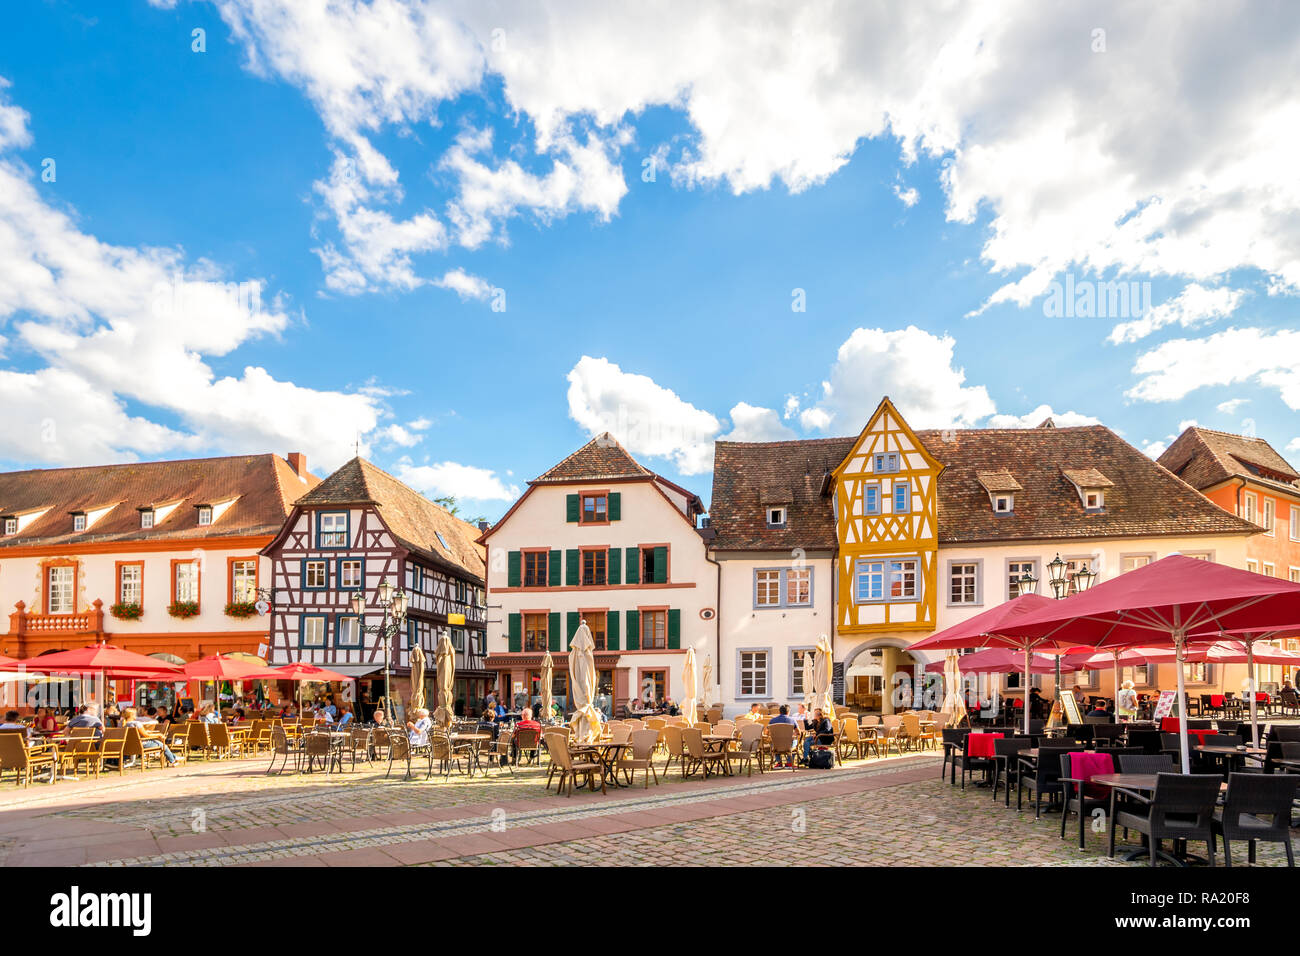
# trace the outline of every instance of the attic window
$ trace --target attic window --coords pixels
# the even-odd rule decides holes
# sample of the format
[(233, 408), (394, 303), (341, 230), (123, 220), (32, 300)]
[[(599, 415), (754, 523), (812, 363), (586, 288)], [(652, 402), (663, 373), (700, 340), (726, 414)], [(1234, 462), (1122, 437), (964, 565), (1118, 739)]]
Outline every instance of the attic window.
[(81, 532), (85, 530), (86, 526), (86, 515), (83, 513), (73, 513), (73, 532)]
[(1014, 510), (1014, 495), (1009, 493), (999, 493), (991, 496), (992, 500), (993, 510), (995, 514), (1011, 514)]
[(436, 531), (435, 530), (435, 534), (439, 542), (444, 550), (450, 550), (449, 546), (440, 532)]
[(212, 524), (213, 510), (210, 505), (200, 505), (197, 510), (197, 522), (199, 526), (208, 526)]
[(155, 514), (153, 509), (143, 509), (140, 511), (141, 529), (149, 529), (154, 527)]
[(12, 535), (17, 533), (17, 527), (18, 523), (16, 517), (8, 517), (4, 519), (4, 535)]
[(1105, 500), (1105, 496), (1103, 491), (1096, 489), (1091, 490), (1085, 490), (1083, 494), (1085, 510), (1090, 511), (1098, 511), (1104, 509)]
[(899, 453), (879, 453), (874, 456), (874, 472), (878, 474), (883, 473), (895, 473), (899, 471)]
[(786, 526), (787, 516), (787, 508), (784, 506), (777, 506), (766, 508), (766, 520), (768, 528), (782, 528)]

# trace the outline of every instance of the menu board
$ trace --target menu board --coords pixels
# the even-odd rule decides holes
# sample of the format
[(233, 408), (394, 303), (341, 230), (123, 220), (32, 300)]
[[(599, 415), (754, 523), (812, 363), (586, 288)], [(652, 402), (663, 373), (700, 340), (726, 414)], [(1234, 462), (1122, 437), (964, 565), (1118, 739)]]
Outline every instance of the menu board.
[(832, 663), (832, 699), (835, 704), (843, 705), (845, 701), (845, 667), (842, 662)]
[(1160, 694), (1153, 713), (1153, 719), (1157, 721), (1172, 715), (1176, 698), (1176, 690), (1164, 690)]
[(1074, 724), (1080, 724), (1084, 723), (1077, 699), (1075, 698), (1073, 690), (1065, 689), (1060, 693), (1060, 700), (1067, 723)]

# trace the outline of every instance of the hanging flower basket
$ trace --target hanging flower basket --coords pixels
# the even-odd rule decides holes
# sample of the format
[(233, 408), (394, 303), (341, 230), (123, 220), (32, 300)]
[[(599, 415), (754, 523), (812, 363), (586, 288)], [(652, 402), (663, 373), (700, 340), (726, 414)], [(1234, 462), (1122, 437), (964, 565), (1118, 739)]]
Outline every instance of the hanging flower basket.
[(168, 607), (168, 612), (172, 617), (184, 619), (191, 618), (198, 615), (199, 611), (199, 607), (198, 602), (192, 601), (180, 601), (172, 603)]
[(225, 614), (233, 618), (247, 618), (255, 616), (257, 612), (256, 602), (230, 602), (225, 607)]
[(135, 602), (119, 602), (110, 606), (110, 614), (116, 619), (125, 621), (138, 620), (142, 617), (142, 608), (140, 604)]

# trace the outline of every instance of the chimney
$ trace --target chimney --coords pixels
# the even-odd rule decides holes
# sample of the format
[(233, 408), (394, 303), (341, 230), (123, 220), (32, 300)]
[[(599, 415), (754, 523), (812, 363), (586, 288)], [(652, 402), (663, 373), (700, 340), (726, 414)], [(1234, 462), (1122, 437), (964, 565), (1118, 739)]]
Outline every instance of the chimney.
[(482, 532), (486, 532), (490, 527), (490, 523), (486, 520), (480, 520), (478, 523), (478, 529)]
[(300, 477), (305, 477), (307, 473), (305, 453), (297, 452), (291, 452), (286, 455), (286, 460), (295, 473)]

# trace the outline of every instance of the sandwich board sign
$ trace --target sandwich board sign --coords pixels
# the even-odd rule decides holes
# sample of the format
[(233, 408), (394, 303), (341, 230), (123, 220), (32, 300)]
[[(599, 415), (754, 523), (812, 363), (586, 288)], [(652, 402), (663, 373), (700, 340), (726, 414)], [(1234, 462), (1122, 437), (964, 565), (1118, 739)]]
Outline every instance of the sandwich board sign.
[(1168, 717), (1173, 715), (1176, 697), (1176, 690), (1162, 690), (1154, 709), (1153, 718), (1157, 722), (1163, 718)]

